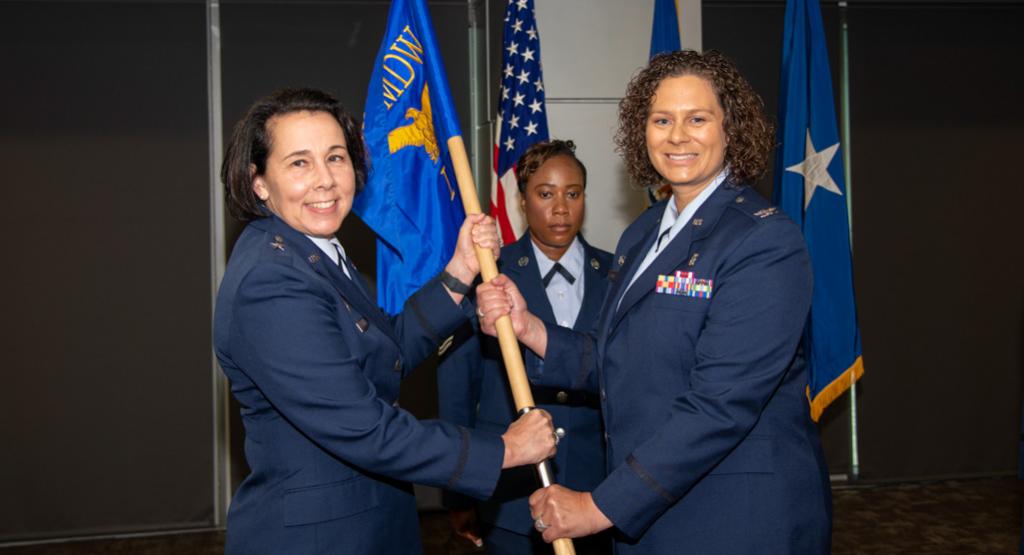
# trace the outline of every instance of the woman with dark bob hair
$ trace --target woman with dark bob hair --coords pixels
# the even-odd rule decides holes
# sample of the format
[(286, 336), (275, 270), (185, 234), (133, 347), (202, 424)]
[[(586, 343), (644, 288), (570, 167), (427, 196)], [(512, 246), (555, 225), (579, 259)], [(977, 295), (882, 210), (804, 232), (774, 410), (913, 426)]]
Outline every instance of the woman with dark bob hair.
[(502, 435), (463, 428), (438, 421), (420, 421), (397, 406), (400, 381), (474, 310), (463, 297), (479, 271), (473, 245), (498, 252), (497, 231), (492, 219), (477, 215), (468, 217), (460, 231), (456, 251), (443, 272), (410, 298), (403, 313), (391, 319), (367, 297), (365, 285), (335, 236), (366, 178), (365, 148), (356, 123), (330, 95), (313, 89), (285, 89), (256, 102), (234, 129), (222, 168), (228, 204), (235, 215), (249, 222), (235, 245), (217, 299), (214, 326), (215, 352), (240, 407), (246, 433), (245, 452), (251, 472), (237, 490), (228, 514), (227, 553), (420, 553), (420, 537), (412, 482), (440, 486), (479, 498), (489, 497), (503, 468), (536, 463), (553, 455), (555, 440), (549, 414), (535, 410), (516, 421)]
[(633, 180), (644, 186), (670, 185), (673, 196), (653, 206), (625, 230), (617, 246), (610, 274), (614, 276), (595, 330), (585, 334), (544, 323), (530, 312), (514, 284), (502, 276), (476, 290), (484, 332), (491, 333), (498, 315), (510, 313), (519, 340), (528, 347), (527, 368), (532, 382), (549, 386), (596, 389), (603, 404), (608, 475), (592, 492), (577, 492), (555, 485), (533, 493), (530, 511), (545, 539), (583, 536), (613, 527), (617, 553), (826, 553), (830, 550), (831, 500), (827, 471), (805, 393), (808, 375), (799, 344), (809, 309), (812, 281), (808, 254), (798, 226), (749, 187), (764, 172), (773, 146), (771, 125), (764, 119), (762, 101), (729, 60), (717, 52), (680, 51), (658, 55), (633, 78), (620, 105), (620, 127), (616, 139)]

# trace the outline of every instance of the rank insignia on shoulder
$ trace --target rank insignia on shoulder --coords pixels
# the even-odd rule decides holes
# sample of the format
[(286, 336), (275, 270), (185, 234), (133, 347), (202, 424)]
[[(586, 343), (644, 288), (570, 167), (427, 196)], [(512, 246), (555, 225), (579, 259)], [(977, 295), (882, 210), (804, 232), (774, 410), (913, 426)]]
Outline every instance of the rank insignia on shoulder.
[(757, 211), (752, 214), (755, 216), (761, 218), (766, 218), (777, 213), (779, 208), (772, 206), (774, 207), (765, 208)]
[(529, 259), (527, 256), (523, 256), (518, 259), (517, 263), (519, 267), (525, 267), (529, 263)]
[(695, 266), (697, 261), (699, 257), (699, 253), (695, 252), (690, 258), (687, 264), (690, 268), (691, 267)]
[(595, 258), (590, 259), (590, 264), (593, 269), (596, 270), (600, 269), (600, 262)]
[(314, 264), (318, 263), (320, 259), (320, 256), (314, 253), (314, 254), (309, 255), (308, 259), (309, 263)]
[(283, 252), (285, 247), (283, 239), (279, 234), (273, 237), (274, 241), (269, 244), (273, 248)]
[(656, 293), (710, 299), (713, 287), (713, 280), (709, 279), (697, 279), (693, 272), (676, 271), (673, 275), (659, 275), (656, 284)]
[(626, 260), (626, 259), (625, 255), (620, 255), (618, 258), (618, 264), (620, 267), (624, 265)]

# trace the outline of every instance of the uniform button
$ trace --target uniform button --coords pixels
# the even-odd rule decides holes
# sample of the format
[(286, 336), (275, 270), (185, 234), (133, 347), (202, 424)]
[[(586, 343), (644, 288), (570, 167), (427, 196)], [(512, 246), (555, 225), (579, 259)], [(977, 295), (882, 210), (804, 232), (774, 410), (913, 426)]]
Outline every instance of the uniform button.
[(601, 388), (600, 393), (600, 397), (602, 401), (605, 401), (606, 399), (606, 392), (604, 388)]
[(604, 438), (606, 445), (610, 445), (610, 436), (606, 431), (604, 434)]
[(402, 362), (400, 358), (397, 358), (395, 362), (394, 369), (396, 372), (401, 370), (402, 366)]
[(566, 403), (568, 400), (568, 394), (564, 391), (559, 391), (556, 395), (556, 400), (560, 403)]

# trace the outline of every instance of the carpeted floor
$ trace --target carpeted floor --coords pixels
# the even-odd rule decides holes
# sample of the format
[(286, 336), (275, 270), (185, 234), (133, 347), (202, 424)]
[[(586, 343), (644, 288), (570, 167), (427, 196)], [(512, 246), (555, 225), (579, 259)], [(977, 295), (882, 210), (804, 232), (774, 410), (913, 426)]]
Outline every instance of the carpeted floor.
[[(834, 492), (834, 517), (833, 554), (922, 554), (937, 555), (1018, 553), (1024, 495), (1024, 483), (1014, 478), (987, 479), (895, 484), (836, 488)], [(0, 549), (1, 555), (77, 555), (110, 554), (122, 555), (217, 554), (223, 552), (223, 533), (210, 532), (129, 539), (68, 542)], [(445, 513), (432, 512), (421, 515), (425, 555), (455, 555), (481, 553), (468, 543), (452, 536)]]

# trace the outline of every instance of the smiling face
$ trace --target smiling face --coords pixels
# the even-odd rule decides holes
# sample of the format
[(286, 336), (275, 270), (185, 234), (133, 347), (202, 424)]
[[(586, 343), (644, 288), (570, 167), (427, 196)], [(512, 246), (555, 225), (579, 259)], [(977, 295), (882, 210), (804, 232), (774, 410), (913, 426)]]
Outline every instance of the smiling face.
[(551, 260), (559, 260), (572, 243), (579, 231), (583, 221), (585, 196), (583, 175), (577, 163), (567, 155), (557, 155), (545, 161), (529, 178), (521, 201), (533, 242)]
[(654, 168), (672, 187), (678, 203), (680, 198), (692, 199), (711, 183), (724, 167), (727, 140), (724, 125), (725, 115), (711, 84), (704, 78), (692, 74), (675, 77), (668, 77), (661, 81), (654, 93), (646, 125), (646, 145), (649, 158)]
[(253, 177), (253, 190), (271, 211), (299, 232), (311, 236), (329, 238), (337, 232), (351, 208), (355, 190), (355, 173), (349, 155), (343, 131), (335, 118), (326, 112), (299, 111), (273, 116), (266, 125), (272, 148), (267, 156), (265, 173)]

